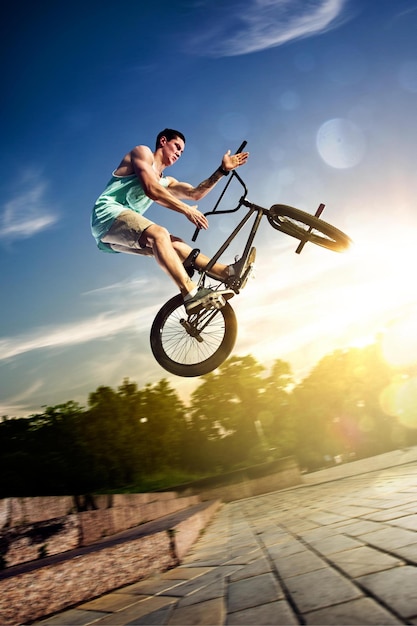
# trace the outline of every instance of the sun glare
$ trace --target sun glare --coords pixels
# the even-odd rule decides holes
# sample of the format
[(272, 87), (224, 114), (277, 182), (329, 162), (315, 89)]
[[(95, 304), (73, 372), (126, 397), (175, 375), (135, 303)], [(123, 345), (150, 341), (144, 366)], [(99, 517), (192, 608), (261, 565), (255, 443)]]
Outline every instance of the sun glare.
[[(414, 283), (410, 278), (410, 270), (417, 266), (417, 251), (414, 240), (415, 229), (411, 223), (394, 224), (389, 226), (381, 220), (360, 230), (361, 238), (357, 239), (348, 253), (341, 280), (349, 285), (344, 302), (344, 313), (345, 317), (368, 319), (373, 325), (373, 336), (387, 333), (386, 348), (387, 358), (394, 360), (408, 360), (412, 354), (416, 354), (417, 342), (417, 325), (415, 313), (417, 308), (417, 293)], [(351, 338), (357, 345), (362, 338)]]
[(395, 367), (402, 368), (414, 368), (417, 364), (417, 306), (415, 307), (410, 307), (404, 310), (403, 314), (389, 324), (382, 334), (381, 339), (382, 352), (386, 361)]
[(391, 384), (384, 389), (380, 397), (380, 405), (384, 412), (389, 415), (396, 418), (401, 425), (410, 428), (417, 428), (417, 377), (409, 377), (405, 375), (399, 376), (391, 382)]
[(369, 227), (370, 232), (363, 231), (364, 240), (352, 252), (358, 271), (357, 279), (362, 283), (361, 299), (355, 304), (362, 313), (374, 319), (374, 336), (381, 349), (381, 353), (386, 363), (397, 371), (397, 375), (380, 395), (380, 405), (384, 412), (396, 419), (399, 425), (417, 429), (417, 293), (411, 272), (417, 265), (417, 252), (414, 241), (415, 226), (412, 219), (393, 220), (389, 227), (381, 221)]

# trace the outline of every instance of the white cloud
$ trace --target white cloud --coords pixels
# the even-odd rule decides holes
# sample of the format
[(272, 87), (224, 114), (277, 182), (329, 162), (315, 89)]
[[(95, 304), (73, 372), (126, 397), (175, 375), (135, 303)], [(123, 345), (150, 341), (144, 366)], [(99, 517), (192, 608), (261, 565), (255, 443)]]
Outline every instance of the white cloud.
[(235, 5), (232, 10), (227, 11), (227, 7), (221, 7), (222, 16), (220, 21), (217, 13), (214, 27), (204, 25), (204, 32), (198, 32), (189, 43), (193, 52), (216, 57), (242, 55), (278, 46), (293, 40), (307, 37), (324, 32), (339, 25), (342, 12), (348, 0), (251, 0)]
[(79, 344), (95, 340), (106, 339), (117, 334), (137, 327), (143, 317), (147, 322), (151, 316), (150, 309), (146, 307), (139, 311), (135, 310), (117, 314), (108, 313), (80, 322), (52, 327), (39, 328), (16, 337), (0, 339), (0, 360), (5, 360), (37, 349), (54, 348)]
[(29, 174), (23, 182), (22, 186), (16, 194), (4, 205), (2, 215), (0, 215), (0, 240), (11, 242), (32, 237), (38, 233), (52, 226), (58, 219), (57, 215), (47, 205), (45, 199), (46, 183), (36, 175)]
[(14, 415), (27, 415), (27, 402), (43, 385), (42, 381), (37, 380), (22, 392), (6, 400), (2, 400), (0, 403), (0, 414), (1, 416), (13, 414)]

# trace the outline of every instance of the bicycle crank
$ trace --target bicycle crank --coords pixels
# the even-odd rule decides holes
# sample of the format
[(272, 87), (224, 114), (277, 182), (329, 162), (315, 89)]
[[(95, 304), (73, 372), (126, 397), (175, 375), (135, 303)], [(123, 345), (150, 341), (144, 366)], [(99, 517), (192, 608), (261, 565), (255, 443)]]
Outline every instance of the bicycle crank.
[(195, 325), (191, 323), (186, 319), (182, 318), (180, 321), (180, 323), (185, 329), (190, 336), (194, 338), (199, 342), (201, 343), (205, 340), (201, 337), (201, 335), (199, 331)]

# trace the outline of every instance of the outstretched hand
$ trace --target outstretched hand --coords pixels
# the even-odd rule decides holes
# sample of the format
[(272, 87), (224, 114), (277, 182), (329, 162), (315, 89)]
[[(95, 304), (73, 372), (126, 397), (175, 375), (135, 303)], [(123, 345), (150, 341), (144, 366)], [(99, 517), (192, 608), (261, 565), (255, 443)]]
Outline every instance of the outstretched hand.
[(232, 155), (230, 150), (223, 156), (222, 163), (222, 168), (227, 171), (230, 171), (240, 166), (245, 164), (247, 161), (249, 156), (249, 152), (242, 152)]

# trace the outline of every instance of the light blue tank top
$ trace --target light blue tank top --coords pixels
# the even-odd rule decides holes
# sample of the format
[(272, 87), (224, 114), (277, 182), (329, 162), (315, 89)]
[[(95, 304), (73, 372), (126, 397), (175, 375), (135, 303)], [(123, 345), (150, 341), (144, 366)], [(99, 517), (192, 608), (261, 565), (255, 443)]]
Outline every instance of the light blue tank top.
[[(129, 209), (133, 210), (140, 214), (144, 214), (145, 212), (153, 202), (145, 193), (136, 175), (118, 176), (113, 173), (103, 192), (97, 199), (93, 208), (91, 219), (91, 230), (98, 246), (102, 250), (108, 252), (114, 252), (109, 245), (101, 242), (101, 238), (108, 232), (114, 221), (122, 211)], [(163, 187), (168, 187), (168, 179), (163, 176), (158, 180)]]

